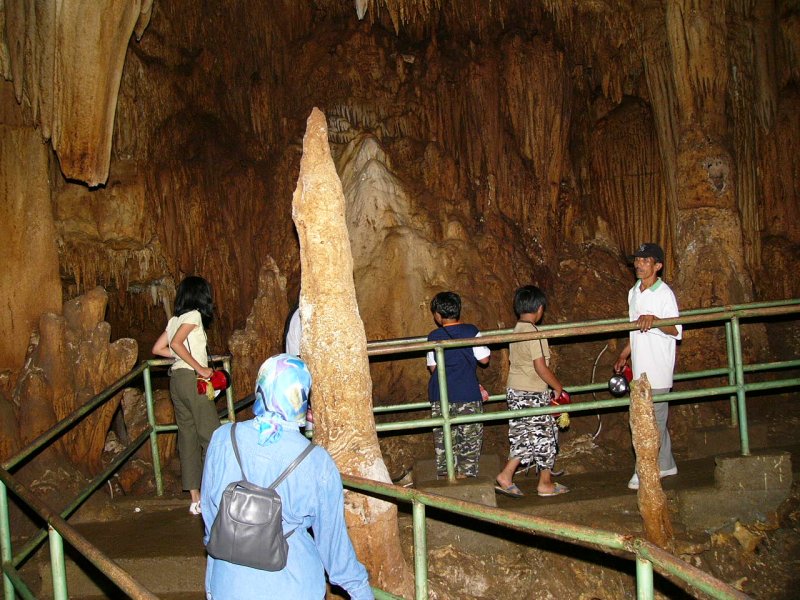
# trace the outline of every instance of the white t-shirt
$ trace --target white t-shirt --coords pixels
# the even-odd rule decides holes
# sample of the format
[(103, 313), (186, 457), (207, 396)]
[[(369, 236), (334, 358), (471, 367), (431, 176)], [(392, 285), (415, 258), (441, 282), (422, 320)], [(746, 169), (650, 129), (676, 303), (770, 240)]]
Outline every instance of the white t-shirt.
[(299, 308), (294, 311), (290, 320), (285, 342), (285, 352), (292, 355), (299, 356), (302, 335), (302, 331)]
[[(166, 330), (170, 346), (174, 336), (182, 324), (188, 324), (197, 325), (191, 331), (184, 342), (184, 345), (196, 361), (202, 366), (208, 366), (207, 345), (207, 338), (202, 323), (202, 318), (198, 310), (193, 310), (178, 316), (172, 317), (168, 322)], [(176, 359), (172, 369), (188, 369), (192, 370), (194, 369), (174, 353), (170, 347), (171, 353)]]
[[(678, 336), (667, 335), (655, 326), (645, 333), (635, 330), (630, 332), (631, 356), (634, 379), (638, 379), (642, 373), (646, 373), (652, 389), (668, 389), (672, 387), (676, 350), (676, 341), (682, 339), (682, 325), (676, 325)], [(677, 301), (671, 289), (659, 278), (653, 285), (644, 291), (640, 291), (641, 281), (637, 281), (628, 295), (630, 321), (636, 321), (642, 315), (650, 314), (662, 319), (679, 317)]]

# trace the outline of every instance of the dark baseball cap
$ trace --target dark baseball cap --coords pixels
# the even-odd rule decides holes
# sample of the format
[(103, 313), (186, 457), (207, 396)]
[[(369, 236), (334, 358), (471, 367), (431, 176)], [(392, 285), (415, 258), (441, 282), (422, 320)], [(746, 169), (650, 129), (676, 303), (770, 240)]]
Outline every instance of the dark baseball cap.
[(658, 244), (652, 243), (643, 243), (636, 250), (633, 255), (629, 256), (629, 260), (632, 261), (636, 258), (646, 258), (650, 257), (663, 264), (664, 262), (664, 251)]

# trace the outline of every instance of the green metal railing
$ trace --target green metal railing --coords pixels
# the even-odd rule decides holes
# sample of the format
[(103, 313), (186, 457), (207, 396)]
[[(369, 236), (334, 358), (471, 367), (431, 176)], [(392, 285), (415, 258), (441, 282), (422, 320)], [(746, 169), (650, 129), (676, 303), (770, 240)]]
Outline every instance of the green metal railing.
[[(598, 548), (605, 552), (611, 551), (632, 554), (636, 560), (637, 600), (651, 600), (654, 596), (654, 566), (662, 573), (671, 575), (681, 581), (689, 592), (693, 588), (720, 600), (740, 600), (750, 597), (732, 587), (643, 539), (593, 528), (566, 523), (446, 497), (418, 490), (404, 488), (354, 476), (343, 476), (343, 482), (347, 488), (377, 497), (392, 498), (412, 505), (415, 577), (415, 599), (428, 599), (426, 506), (517, 530)], [(381, 590), (376, 590), (376, 598), (394, 599), (398, 598)]]
[[(175, 425), (156, 424), (151, 381), (151, 367), (171, 364), (171, 360), (159, 359), (144, 362), (32, 441), (14, 456), (0, 465), (0, 564), (2, 568), (4, 600), (14, 600), (16, 594), (24, 598), (36, 598), (20, 576), (18, 567), (27, 560), (45, 540), (49, 538), (54, 600), (67, 599), (66, 576), (63, 543), (64, 538), (131, 598), (138, 599), (158, 598), (135, 580), (98, 549), (81, 536), (66, 520), (134, 454), (145, 442), (150, 441), (155, 479), (158, 496), (163, 495), (160, 460), (157, 443), (157, 434), (177, 430)], [(111, 399), (121, 390), (139, 377), (143, 378), (147, 405), (148, 427), (100, 473), (60, 512), (55, 512), (15, 479), (11, 472), (33, 457), (86, 416)], [(8, 497), (9, 490), (43, 520), (47, 528), (32, 536), (14, 556), (12, 549)], [(229, 387), (226, 393), (228, 419), (234, 419), (233, 389)], [(230, 370), (230, 357), (212, 357), (221, 361), (225, 369)]]
[[(0, 467), (0, 546), (5, 600), (34, 597), (19, 575), (18, 567), (49, 537), (54, 597), (58, 600), (67, 597), (63, 549), (64, 538), (133, 599), (155, 597), (73, 529), (65, 520), (149, 439), (152, 453), (157, 495), (164, 494), (157, 440), (158, 434), (177, 430), (176, 426), (155, 423), (151, 368), (171, 364), (166, 358), (143, 362), (107, 389), (38, 437)], [(35, 454), (139, 376), (143, 378), (149, 426), (60, 513), (53, 512), (9, 473)], [(641, 540), (633, 540), (618, 548), (623, 538), (607, 532), (557, 523), (500, 510), (350, 477), (345, 479), (350, 488), (412, 502), (415, 537), (415, 562), (417, 598), (427, 598), (427, 562), (424, 506), (430, 506), (534, 532), (631, 552), (636, 556), (637, 598), (652, 599), (653, 566), (672, 574), (717, 598), (740, 598), (745, 596)], [(745, 374), (800, 366), (800, 360), (743, 365), (740, 320), (798, 314), (800, 310), (799, 300), (686, 311), (679, 319), (665, 320), (663, 324), (725, 323), (728, 360), (728, 367), (678, 375), (676, 379), (728, 376), (728, 385), (674, 393), (657, 397), (656, 402), (731, 395), (732, 419), (739, 425), (742, 454), (750, 454), (745, 401), (747, 392), (780, 389), (799, 385), (800, 379), (788, 378), (766, 382), (745, 383)], [(461, 423), (498, 420), (555, 412), (551, 407), (450, 417), (443, 352), (450, 347), (499, 344), (530, 339), (576, 337), (633, 330), (635, 326), (623, 319), (543, 326), (536, 333), (513, 334), (510, 329), (488, 332), (478, 339), (428, 342), (421, 337), (368, 343), (369, 356), (383, 356), (432, 350), (436, 353), (442, 396), (442, 417), (377, 424), (378, 432), (443, 427), (449, 478), (454, 476), (450, 428)], [(16, 555), (12, 555), (7, 493), (9, 489), (45, 521), (48, 529), (34, 536)], [(629, 406), (628, 398), (560, 405), (557, 412), (573, 412)], [(376, 408), (376, 413), (430, 408), (429, 402)], [(236, 420), (233, 392), (231, 387), (226, 392), (228, 420)], [(602, 383), (569, 387), (572, 394), (603, 389)], [(230, 371), (229, 357), (222, 357), (224, 367)], [(378, 597), (392, 597), (381, 590), (375, 590)], [(492, 400), (505, 399), (502, 394)]]
[[(515, 334), (511, 329), (483, 332), (481, 337), (430, 342), (423, 338), (410, 338), (369, 343), (368, 356), (384, 356), (432, 351), (436, 352), (437, 374), (441, 392), (442, 416), (377, 424), (378, 433), (434, 427), (443, 427), (448, 479), (452, 482), (455, 478), (450, 431), (452, 426), (464, 423), (497, 421), (536, 415), (566, 412), (580, 412), (630, 406), (630, 397), (576, 403), (555, 407), (545, 407), (450, 417), (446, 381), (444, 350), (450, 348), (503, 344), (515, 341), (560, 338), (576, 338), (636, 330), (636, 325), (625, 318), (589, 322), (542, 325), (537, 332)], [(658, 325), (701, 325), (725, 323), (727, 368), (722, 368), (676, 374), (676, 381), (728, 376), (728, 385), (675, 392), (657, 396), (653, 401), (666, 402), (692, 399), (705, 401), (720, 396), (730, 396), (732, 425), (739, 427), (741, 455), (750, 455), (750, 447), (746, 405), (746, 392), (784, 389), (800, 385), (800, 378), (786, 378), (763, 382), (745, 382), (744, 374), (800, 367), (800, 360), (796, 360), (745, 365), (742, 351), (741, 336), (741, 321), (747, 319), (760, 319), (800, 314), (800, 299), (685, 311), (679, 318), (661, 320)], [(386, 413), (430, 408), (429, 401), (378, 407), (376, 413)], [(574, 386), (566, 386), (573, 395), (605, 389), (605, 383)], [(505, 400), (504, 394), (489, 397), (492, 401)]]

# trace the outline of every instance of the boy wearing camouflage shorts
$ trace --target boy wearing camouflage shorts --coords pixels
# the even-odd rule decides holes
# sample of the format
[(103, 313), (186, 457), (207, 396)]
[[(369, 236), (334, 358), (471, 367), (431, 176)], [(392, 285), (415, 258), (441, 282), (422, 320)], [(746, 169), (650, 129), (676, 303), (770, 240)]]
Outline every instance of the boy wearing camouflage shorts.
[[(451, 416), (483, 413), (481, 392), (476, 373), (477, 364), (487, 365), (491, 351), (485, 346), (450, 348), (444, 354), (448, 400)], [(428, 341), (436, 341), (480, 337), (479, 329), (471, 324), (460, 323), (461, 301), (458, 294), (449, 291), (437, 294), (431, 302), (430, 309), (438, 327), (428, 335)], [(453, 426), (453, 450), (456, 472), (459, 479), (477, 476), (482, 443), (483, 427), (481, 422)], [(431, 350), (427, 355), (427, 365), (431, 375), (428, 388), (433, 417), (441, 416), (441, 401), (435, 353)], [(444, 446), (443, 428), (434, 428), (434, 435), (437, 476), (447, 476)]]

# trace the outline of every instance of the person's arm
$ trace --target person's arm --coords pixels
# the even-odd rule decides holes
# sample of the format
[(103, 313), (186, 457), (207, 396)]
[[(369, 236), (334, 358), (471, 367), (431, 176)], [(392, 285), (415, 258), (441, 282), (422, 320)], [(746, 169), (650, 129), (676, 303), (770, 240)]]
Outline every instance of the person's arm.
[(631, 346), (629, 338), (626, 344), (615, 363), (613, 368), (616, 373), (621, 373), (624, 368), (631, 353)]
[(559, 380), (548, 366), (544, 357), (537, 357), (533, 362), (535, 371), (543, 381), (548, 384), (548, 386), (554, 390), (556, 397), (560, 396), (563, 391), (563, 386)]
[[(225, 457), (226, 439), (229, 439), (230, 433), (227, 428), (223, 434), (219, 428), (215, 431), (209, 444), (204, 461), (201, 491), (201, 512), (205, 527), (204, 541), (207, 545), (210, 534), (211, 528), (216, 517), (223, 492), (223, 487), (219, 483), (224, 480), (226, 464)], [(225, 436), (224, 439), (218, 436)]]
[[(645, 333), (651, 330), (654, 326), (666, 335), (673, 337), (677, 337), (679, 335), (679, 331), (678, 327), (674, 325), (662, 326), (660, 327), (656, 325), (661, 319), (651, 314), (646, 315), (641, 315), (637, 321), (637, 326), (641, 332)], [(677, 318), (675, 317), (669, 317), (672, 318)]]
[[(471, 349), (473, 350), (473, 355), (477, 361), (480, 365), (485, 366), (489, 364), (490, 358), (490, 349), (486, 346), (475, 346)], [(481, 333), (478, 332), (475, 337), (481, 337)]]
[(331, 584), (341, 586), (350, 596), (351, 600), (373, 600), (374, 596), (369, 583), (367, 571), (358, 559), (349, 536), (344, 517), (344, 502), (341, 478), (332, 460), (328, 459), (324, 468), (321, 469), (315, 484), (317, 488), (317, 514), (313, 524), (314, 540)]
[(184, 344), (188, 336), (197, 325), (189, 323), (182, 323), (171, 340), (170, 347), (173, 352), (187, 364), (195, 370), (197, 374), (204, 378), (210, 377), (213, 372), (212, 369), (202, 365), (193, 357)]
[(164, 331), (154, 344), (152, 348), (152, 354), (163, 357), (168, 358), (174, 358), (170, 350), (169, 345), (168, 336), (166, 331)]
[(433, 373), (436, 369), (435, 355), (433, 351), (429, 351), (426, 355), (426, 366), (430, 373)]

